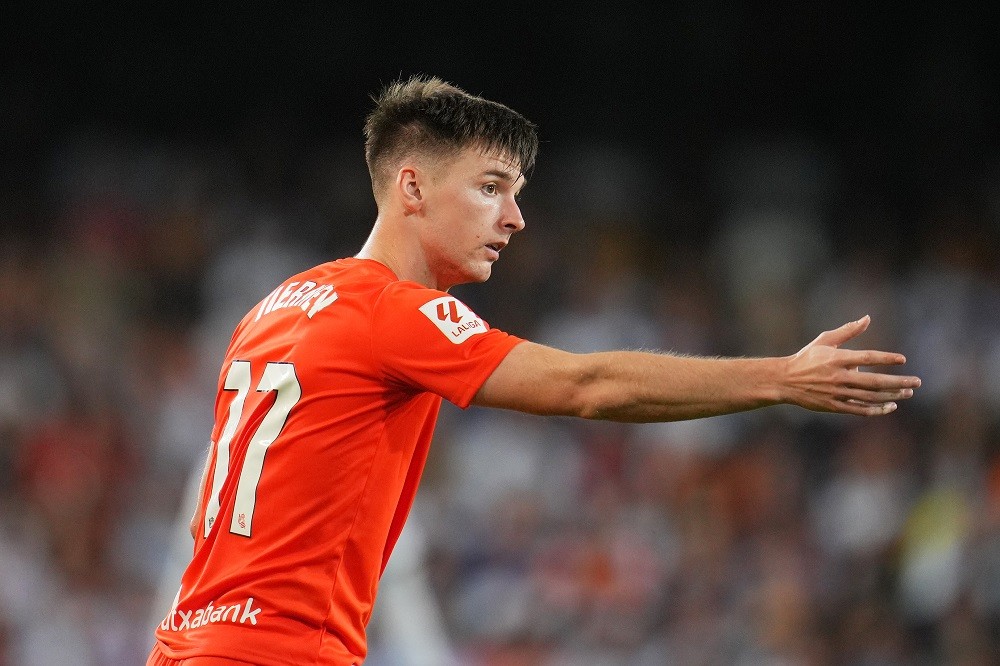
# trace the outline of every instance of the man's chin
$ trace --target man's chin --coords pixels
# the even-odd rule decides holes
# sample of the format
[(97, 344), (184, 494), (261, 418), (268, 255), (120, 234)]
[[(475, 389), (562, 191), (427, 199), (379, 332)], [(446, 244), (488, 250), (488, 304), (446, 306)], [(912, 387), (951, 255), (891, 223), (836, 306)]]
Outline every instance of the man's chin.
[(478, 266), (467, 275), (467, 282), (472, 283), (481, 283), (486, 281), (491, 277), (492, 269), (492, 261)]
[(484, 268), (480, 268), (476, 270), (466, 272), (453, 282), (449, 282), (443, 283), (448, 285), (445, 290), (449, 289), (453, 286), (464, 284), (482, 283), (487, 281), (491, 276), (491, 267), (487, 266)]

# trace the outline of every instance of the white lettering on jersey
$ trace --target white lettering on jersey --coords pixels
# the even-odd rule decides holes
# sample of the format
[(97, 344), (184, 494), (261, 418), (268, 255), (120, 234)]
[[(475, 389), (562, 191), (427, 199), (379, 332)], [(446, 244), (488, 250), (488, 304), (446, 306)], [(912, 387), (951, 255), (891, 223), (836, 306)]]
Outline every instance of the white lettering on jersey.
[(337, 300), (338, 296), (332, 285), (322, 285), (306, 295), (299, 307), (305, 312), (311, 299), (316, 299), (312, 306), (308, 311), (307, 317), (311, 319), (315, 314), (323, 309), (328, 305)]
[(232, 605), (215, 607), (213, 601), (203, 608), (192, 610), (183, 610), (173, 607), (159, 626), (162, 631), (180, 631), (197, 628), (211, 623), (222, 622), (258, 625), (257, 615), (263, 610), (259, 607), (253, 608), (254, 598), (250, 597), (243, 602), (238, 602)]
[(447, 296), (434, 299), (426, 303), (419, 308), (424, 315), (441, 330), (444, 335), (454, 344), (460, 344), (472, 336), (487, 332), (487, 327), (484, 321), (463, 303), (453, 297)]
[(332, 303), (337, 300), (338, 296), (333, 285), (319, 285), (311, 281), (302, 282), (292, 281), (275, 289), (262, 301), (254, 321), (260, 320), (262, 316), (283, 308), (298, 307), (311, 319), (316, 314)]

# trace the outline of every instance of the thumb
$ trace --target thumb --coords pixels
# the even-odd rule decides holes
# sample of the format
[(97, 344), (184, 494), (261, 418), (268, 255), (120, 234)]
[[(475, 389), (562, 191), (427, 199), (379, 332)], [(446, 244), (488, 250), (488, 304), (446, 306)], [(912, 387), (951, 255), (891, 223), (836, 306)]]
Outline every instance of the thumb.
[(868, 327), (870, 323), (870, 316), (866, 315), (860, 319), (847, 323), (836, 329), (824, 332), (817, 337), (815, 342), (819, 344), (837, 347), (856, 337), (865, 331)]

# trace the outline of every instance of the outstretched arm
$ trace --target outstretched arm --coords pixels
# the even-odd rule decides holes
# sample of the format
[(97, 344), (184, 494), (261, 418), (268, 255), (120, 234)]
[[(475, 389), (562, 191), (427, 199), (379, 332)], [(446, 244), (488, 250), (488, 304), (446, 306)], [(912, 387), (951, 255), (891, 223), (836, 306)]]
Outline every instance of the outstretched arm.
[(896, 408), (896, 400), (909, 398), (921, 382), (917, 377), (859, 371), (860, 367), (899, 365), (906, 361), (900, 353), (848, 350), (839, 347), (866, 330), (871, 319), (866, 317), (825, 332), (792, 356), (777, 358), (705, 358), (627, 351), (575, 354), (528, 342), (514, 348), (485, 382), (474, 399), (476, 405), (512, 409), (536, 414), (578, 416), (584, 418), (634, 422), (670, 421), (706, 417), (784, 403), (797, 405), (811, 410), (873, 416), (888, 414)]

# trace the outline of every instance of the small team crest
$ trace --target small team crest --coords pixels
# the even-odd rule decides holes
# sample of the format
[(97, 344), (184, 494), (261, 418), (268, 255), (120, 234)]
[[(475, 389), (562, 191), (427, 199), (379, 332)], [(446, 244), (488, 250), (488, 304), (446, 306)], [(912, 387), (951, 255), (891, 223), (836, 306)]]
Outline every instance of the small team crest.
[(473, 335), (484, 333), (488, 330), (485, 322), (463, 303), (453, 297), (445, 296), (431, 300), (418, 308), (424, 315), (441, 330), (444, 335), (454, 344), (460, 344)]

